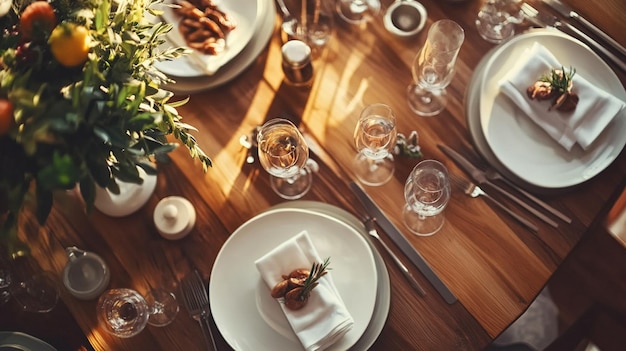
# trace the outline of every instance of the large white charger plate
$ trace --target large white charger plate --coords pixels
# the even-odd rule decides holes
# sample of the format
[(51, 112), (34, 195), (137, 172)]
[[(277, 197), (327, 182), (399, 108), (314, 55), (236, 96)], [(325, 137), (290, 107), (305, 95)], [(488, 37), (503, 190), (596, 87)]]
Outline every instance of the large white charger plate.
[(13, 332), (7, 331), (5, 332), (0, 332), (0, 350), (40, 351), (56, 351), (56, 349), (49, 344), (39, 339), (27, 334), (19, 332)]
[(273, 33), (274, 29), (276, 10), (275, 5), (273, 0), (257, 0), (257, 9), (259, 18), (256, 22), (251, 40), (247, 46), (236, 56), (214, 74), (210, 76), (188, 77), (183, 77), (169, 76), (176, 82), (166, 84), (165, 88), (173, 92), (180, 94), (188, 94), (195, 93), (220, 86), (230, 81), (235, 78), (242, 72), (256, 59), (266, 46)]
[[(262, 1), (238, 0), (215, 0), (214, 3), (222, 11), (227, 14), (236, 25), (236, 27), (226, 35), (226, 47), (223, 52), (215, 55), (203, 54), (197, 51), (191, 54), (206, 65), (214, 73), (209, 73), (197, 68), (188, 57), (181, 57), (175, 60), (158, 62), (156, 65), (164, 74), (180, 77), (194, 77), (215, 74), (220, 68), (238, 55), (250, 41), (253, 35), (256, 23), (261, 20), (260, 13), (257, 3)], [(163, 18), (167, 23), (171, 23), (174, 27), (168, 34), (168, 41), (177, 46), (182, 47), (187, 46), (185, 39), (179, 30), (179, 24), (181, 20), (181, 16), (177, 15), (172, 7), (163, 6)], [(176, 2), (173, 0), (167, 0), (166, 3), (171, 3)]]
[[(375, 264), (372, 251), (363, 236), (351, 226), (331, 216), (316, 212), (293, 208), (278, 208), (261, 213), (247, 221), (232, 234), (221, 249), (214, 263), (211, 275), (209, 294), (214, 319), (225, 340), (236, 350), (301, 350), (302, 346), (297, 340), (283, 336), (264, 320), (257, 307), (257, 294), (262, 287), (269, 294), (269, 287), (260, 283), (261, 278), (255, 266), (254, 261), (286, 240), (298, 234), (303, 230), (307, 231), (320, 256), (331, 258), (332, 275), (336, 286), (355, 322), (354, 326), (345, 336), (332, 346), (330, 350), (346, 350), (355, 344), (362, 336), (371, 320), (375, 304), (378, 284)], [(281, 311), (277, 301), (274, 309)]]
[(523, 180), (534, 186), (547, 189), (560, 189), (574, 186), (591, 179), (611, 164), (617, 157), (626, 143), (626, 114), (622, 113), (616, 117), (588, 150), (583, 150), (578, 144), (569, 152), (564, 149), (528, 117), (509, 99), (500, 92), (498, 83), (515, 63), (534, 42), (538, 42), (547, 47), (565, 67), (574, 67), (580, 75), (599, 87), (626, 101), (626, 93), (618, 78), (607, 64), (587, 46), (576, 39), (554, 30), (527, 32), (511, 39), (500, 46), (487, 62), (482, 77), (480, 103), (480, 119), (482, 131), (489, 146), (499, 161), (509, 170)]

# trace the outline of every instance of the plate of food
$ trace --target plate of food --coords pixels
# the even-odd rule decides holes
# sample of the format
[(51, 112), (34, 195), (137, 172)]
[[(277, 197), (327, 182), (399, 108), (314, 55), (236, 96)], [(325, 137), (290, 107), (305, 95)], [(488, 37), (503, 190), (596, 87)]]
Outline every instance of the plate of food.
[(168, 44), (192, 49), (189, 54), (174, 60), (158, 62), (156, 66), (165, 74), (177, 77), (188, 77), (209, 76), (214, 74), (223, 66), (238, 55), (250, 41), (254, 33), (254, 28), (259, 16), (258, 1), (240, 0), (168, 0), (164, 3), (162, 19), (175, 27), (167, 34)]
[(306, 230), (313, 244), (321, 257), (330, 257), (332, 278), (336, 287), (354, 321), (353, 328), (333, 345), (329, 350), (345, 350), (355, 345), (366, 331), (372, 318), (378, 289), (377, 269), (371, 248), (365, 238), (351, 226), (331, 216), (303, 209), (289, 208), (276, 208), (264, 212), (252, 218), (233, 232), (218, 254), (212, 269), (209, 292), (214, 320), (224, 338), (235, 350), (301, 350), (302, 346), (285, 324), (287, 319), (282, 315), (279, 303), (268, 298), (271, 293), (270, 288), (264, 283), (255, 265), (257, 259), (280, 244)]
[(513, 38), (502, 45), (496, 50), (486, 64), (482, 78), (480, 103), (480, 122), (485, 139), (494, 155), (506, 168), (524, 181), (536, 187), (547, 189), (559, 189), (568, 188), (582, 183), (592, 178), (605, 169), (617, 158), (626, 143), (626, 111), (619, 112), (590, 146), (584, 148), (575, 144), (569, 151), (561, 145), (525, 113), (507, 96), (500, 89), (501, 81), (536, 42), (548, 49), (564, 67), (573, 67), (579, 75), (583, 76), (593, 85), (610, 93), (618, 99), (626, 102), (626, 93), (618, 78), (608, 65), (587, 46), (574, 38), (557, 31), (546, 30), (526, 33)]

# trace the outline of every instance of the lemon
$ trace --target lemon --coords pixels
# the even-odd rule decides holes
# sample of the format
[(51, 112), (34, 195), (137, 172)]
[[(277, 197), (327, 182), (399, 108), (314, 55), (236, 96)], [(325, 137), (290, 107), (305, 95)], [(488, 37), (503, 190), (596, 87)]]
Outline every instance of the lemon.
[(88, 29), (83, 26), (72, 23), (63, 23), (56, 26), (50, 35), (49, 42), (51, 51), (56, 60), (62, 65), (68, 67), (74, 67), (84, 63), (87, 59), (90, 48), (90, 38)]

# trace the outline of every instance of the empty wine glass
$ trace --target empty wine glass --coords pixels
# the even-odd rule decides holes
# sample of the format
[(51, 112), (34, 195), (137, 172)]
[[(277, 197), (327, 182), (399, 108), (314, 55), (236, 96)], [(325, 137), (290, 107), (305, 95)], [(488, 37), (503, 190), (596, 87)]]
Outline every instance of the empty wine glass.
[(268, 121), (260, 127), (257, 137), (259, 158), (261, 165), (270, 175), (270, 183), (273, 190), (284, 199), (298, 199), (305, 195), (311, 187), (312, 181), (312, 174), (307, 164), (309, 156), (309, 149), (304, 138), (296, 126), (287, 119), (275, 118)]
[(515, 31), (515, 26), (523, 21), (523, 14), (521, 10), (522, 0), (486, 0), (479, 12), (475, 21), (478, 32), (482, 38), (489, 42), (498, 44), (514, 35)]
[(337, 12), (342, 19), (351, 24), (359, 24), (367, 21), (378, 15), (381, 5), (380, 0), (338, 0), (336, 4)]
[(175, 297), (172, 293), (157, 289), (150, 291), (145, 297), (134, 290), (126, 288), (106, 290), (98, 299), (97, 312), (98, 320), (107, 332), (122, 338), (128, 338), (136, 335), (142, 331), (148, 324), (156, 326), (164, 326), (172, 322), (178, 312), (179, 307)]
[(404, 222), (411, 232), (417, 235), (424, 236), (432, 235), (439, 231), (445, 222), (443, 212), (450, 198), (451, 192), (448, 172), (445, 166), (436, 160), (424, 160), (417, 164), (409, 175), (405, 184), (404, 194), (406, 202), (403, 212)]
[(454, 68), (457, 56), (464, 39), (464, 30), (454, 21), (444, 19), (436, 22), (431, 26), (425, 43), (414, 59), (412, 67), (413, 82), (407, 87), (407, 96), (409, 107), (417, 114), (423, 116), (435, 116), (445, 108), (447, 101), (447, 94), (445, 89), (451, 81), (454, 74)]
[(392, 151), (395, 146), (397, 134), (396, 122), (396, 118), (390, 107), (384, 104), (376, 103), (365, 107), (360, 116), (354, 131), (354, 139), (356, 147), (358, 151), (353, 163), (356, 176), (364, 184), (373, 186), (382, 185), (391, 179), (395, 170), (394, 159)]

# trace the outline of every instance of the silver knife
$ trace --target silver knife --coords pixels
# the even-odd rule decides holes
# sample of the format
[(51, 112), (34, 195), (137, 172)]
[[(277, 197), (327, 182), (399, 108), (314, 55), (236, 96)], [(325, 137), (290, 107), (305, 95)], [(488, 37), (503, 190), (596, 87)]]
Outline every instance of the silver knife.
[(558, 12), (562, 15), (566, 17), (571, 18), (576, 20), (604, 40), (623, 55), (626, 56), (626, 48), (625, 48), (611, 37), (586, 19), (575, 11), (568, 5), (559, 0), (543, 0), (543, 2)]
[(556, 228), (557, 228), (559, 224), (544, 214), (520, 199), (497, 185), (488, 180), (484, 172), (475, 166), (461, 155), (452, 149), (444, 145), (438, 145), (438, 147), (460, 167), (476, 182), (481, 185), (487, 185), (516, 203), (526, 210), (534, 215), (546, 223)]
[(417, 268), (432, 285), (448, 304), (452, 304), (457, 301), (456, 297), (445, 284), (437, 275), (417, 250), (403, 235), (399, 230), (388, 218), (363, 189), (356, 182), (350, 182), (349, 186), (367, 211), (370, 216), (376, 218), (378, 224), (392, 240)]

